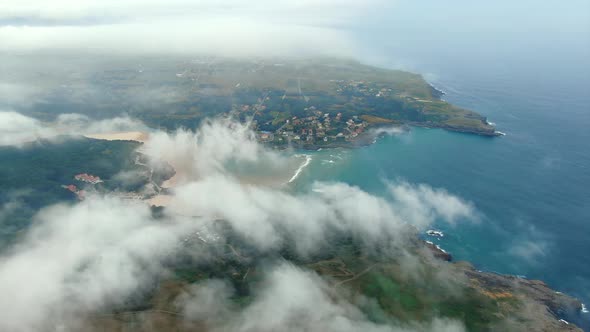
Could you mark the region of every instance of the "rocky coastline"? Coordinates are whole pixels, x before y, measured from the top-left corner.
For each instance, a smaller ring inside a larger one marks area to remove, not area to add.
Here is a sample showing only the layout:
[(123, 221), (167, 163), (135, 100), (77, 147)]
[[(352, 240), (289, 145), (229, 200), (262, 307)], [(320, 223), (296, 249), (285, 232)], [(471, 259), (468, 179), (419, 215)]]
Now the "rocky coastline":
[(575, 317), (582, 312), (582, 304), (579, 300), (550, 288), (545, 282), (538, 280), (531, 280), (521, 277), (477, 270), (473, 265), (468, 262), (462, 261), (454, 262), (451, 255), (439, 247), (426, 241), (421, 242), (428, 248), (434, 257), (447, 263), (452, 264), (453, 268), (462, 273), (466, 276), (470, 287), (492, 298), (512, 299), (521, 303), (518, 307), (518, 312), (511, 311), (512, 307), (507, 305), (505, 315), (508, 317), (516, 314), (521, 321), (511, 322), (510, 329), (515, 330), (521, 329), (547, 332), (560, 331), (573, 331), (580, 332), (584, 331), (573, 323), (566, 320), (571, 317)]

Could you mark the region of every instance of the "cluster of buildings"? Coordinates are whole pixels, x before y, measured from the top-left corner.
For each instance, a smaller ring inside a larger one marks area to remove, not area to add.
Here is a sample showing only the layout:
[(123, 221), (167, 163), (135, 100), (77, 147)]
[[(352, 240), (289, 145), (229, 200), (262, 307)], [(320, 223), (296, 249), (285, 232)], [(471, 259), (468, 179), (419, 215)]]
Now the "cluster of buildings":
[[(312, 143), (316, 142), (347, 141), (353, 140), (367, 129), (368, 124), (355, 116), (344, 121), (343, 116), (340, 112), (333, 116), (329, 113), (323, 113), (312, 106), (304, 110), (311, 111), (312, 115), (300, 118), (295, 116), (290, 119), (285, 120), (285, 124), (276, 131), (272, 140), (277, 136), (279, 141), (285, 139), (291, 141), (307, 142)], [(267, 142), (271, 135), (266, 135)]]
[[(91, 184), (95, 184), (103, 182), (100, 177), (92, 175), (85, 173), (74, 175), (74, 179), (78, 181), (87, 183)], [(77, 186), (73, 184), (68, 185), (62, 185), (62, 189), (63, 188), (75, 194), (79, 200), (84, 200), (86, 196), (86, 191), (77, 187)]]
[(75, 194), (79, 201), (80, 200), (84, 200), (86, 195), (86, 193), (85, 191), (80, 189), (76, 186), (72, 184), (68, 185), (62, 185), (62, 189), (63, 188)]
[(92, 175), (86, 173), (83, 173), (75, 175), (74, 179), (78, 181), (84, 182), (92, 184), (95, 184), (103, 182), (100, 178), (100, 177)]

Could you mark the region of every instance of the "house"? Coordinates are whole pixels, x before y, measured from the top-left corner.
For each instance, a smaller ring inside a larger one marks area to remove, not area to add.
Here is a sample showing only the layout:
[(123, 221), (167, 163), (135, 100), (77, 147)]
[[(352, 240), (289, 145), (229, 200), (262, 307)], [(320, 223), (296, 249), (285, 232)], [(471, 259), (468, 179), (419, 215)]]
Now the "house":
[(268, 132), (261, 132), (259, 136), (260, 140), (265, 141), (272, 141), (274, 139), (274, 135), (272, 133)]
[(93, 184), (95, 184), (103, 182), (100, 178), (101, 177), (91, 175), (86, 173), (80, 173), (82, 174), (77, 174), (74, 178), (74, 179), (79, 181), (88, 183)]

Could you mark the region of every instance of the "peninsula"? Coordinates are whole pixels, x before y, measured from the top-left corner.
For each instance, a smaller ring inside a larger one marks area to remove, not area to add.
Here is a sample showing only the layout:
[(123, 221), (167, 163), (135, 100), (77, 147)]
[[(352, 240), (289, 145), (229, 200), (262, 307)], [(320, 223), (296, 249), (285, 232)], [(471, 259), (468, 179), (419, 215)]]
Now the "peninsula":
[[(485, 117), (473, 111), (461, 108), (442, 100), (443, 93), (432, 86), (420, 75), (404, 71), (373, 67), (353, 60), (329, 58), (301, 59), (269, 58), (169, 58), (165, 60), (153, 57), (123, 58), (87, 67), (80, 64), (75, 71), (38, 73), (43, 86), (49, 87), (41, 102), (21, 111), (42, 120), (51, 121), (66, 110), (74, 110), (93, 118), (125, 114), (142, 121), (150, 127), (171, 130), (179, 128), (196, 129), (204, 119), (220, 116), (236, 118), (242, 122), (250, 123), (260, 141), (279, 147), (288, 145), (298, 148), (316, 149), (322, 147), (365, 145), (372, 141), (366, 134), (373, 128), (384, 126), (419, 126), (487, 136), (501, 135)], [(100, 100), (93, 99), (95, 91), (102, 91)]]

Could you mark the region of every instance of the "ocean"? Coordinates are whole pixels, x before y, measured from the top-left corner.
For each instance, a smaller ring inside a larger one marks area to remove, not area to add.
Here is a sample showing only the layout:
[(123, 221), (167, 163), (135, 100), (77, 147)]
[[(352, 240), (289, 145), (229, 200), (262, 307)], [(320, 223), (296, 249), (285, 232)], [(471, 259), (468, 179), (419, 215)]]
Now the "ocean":
[[(391, 46), (392, 60), (376, 62), (381, 66), (406, 69), (423, 74), (428, 81), (446, 93), (444, 99), (459, 106), (474, 110), (489, 118), (507, 136), (492, 138), (450, 132), (438, 129), (413, 128), (409, 133), (381, 138), (373, 145), (353, 150), (339, 149), (314, 152), (310, 163), (295, 182), (298, 188), (305, 188), (315, 181), (341, 181), (357, 186), (371, 193), (382, 194), (386, 189), (385, 182), (402, 180), (442, 188), (473, 203), (481, 215), (479, 223), (464, 223), (453, 226), (436, 223), (435, 228), (444, 231), (445, 237), (433, 241), (452, 254), (455, 260), (468, 260), (478, 269), (543, 280), (556, 290), (576, 297), (590, 305), (590, 147), (590, 57), (584, 57), (590, 47), (574, 54), (563, 51), (540, 54), (530, 53), (528, 59), (522, 51), (511, 57), (507, 54), (466, 57), (435, 54), (415, 45), (406, 49)], [(586, 330), (590, 330), (590, 314), (584, 313), (572, 319)]]

